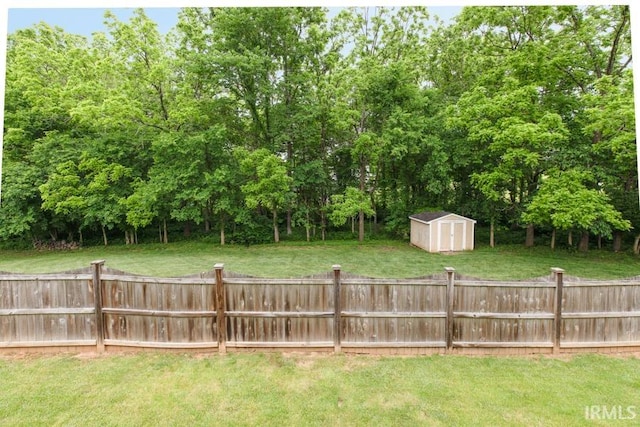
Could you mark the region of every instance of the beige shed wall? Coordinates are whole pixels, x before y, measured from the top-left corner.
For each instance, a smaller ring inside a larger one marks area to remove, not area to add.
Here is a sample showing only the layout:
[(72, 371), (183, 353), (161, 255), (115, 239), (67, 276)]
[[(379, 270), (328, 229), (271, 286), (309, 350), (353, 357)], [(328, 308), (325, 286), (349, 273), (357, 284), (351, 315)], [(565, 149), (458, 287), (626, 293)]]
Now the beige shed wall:
[(412, 220), (411, 223), (410, 234), (410, 238), (411, 244), (421, 248), (425, 250), (430, 251), (430, 226), (424, 223)]
[(429, 224), (411, 219), (411, 235), (410, 239), (412, 244), (430, 252), (440, 252), (470, 250), (474, 250), (475, 221), (455, 215), (448, 215), (430, 222)]

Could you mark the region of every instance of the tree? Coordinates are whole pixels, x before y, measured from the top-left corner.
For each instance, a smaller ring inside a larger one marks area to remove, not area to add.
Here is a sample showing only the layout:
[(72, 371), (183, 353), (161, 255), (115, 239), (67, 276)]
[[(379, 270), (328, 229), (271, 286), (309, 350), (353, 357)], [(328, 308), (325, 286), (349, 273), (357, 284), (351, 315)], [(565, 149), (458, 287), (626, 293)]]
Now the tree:
[[(463, 93), (456, 105), (477, 113), (465, 116), (459, 127), (468, 130), (472, 139), (486, 155), (482, 162), (486, 171), (476, 173), (476, 183), (484, 187), (494, 185), (496, 190), (508, 198), (508, 220), (513, 227), (522, 219), (521, 213), (537, 191), (539, 179), (549, 170), (555, 168), (586, 167), (590, 150), (590, 141), (583, 136), (581, 123), (583, 107), (581, 97), (589, 91), (595, 76), (606, 68), (602, 60), (617, 60), (624, 51), (623, 44), (613, 41), (618, 30), (626, 31), (615, 22), (617, 14), (612, 8), (546, 7), (524, 6), (518, 7), (470, 8), (464, 9), (456, 24), (458, 30), (472, 35), (478, 42), (474, 64), (479, 76), (473, 83), (474, 88)], [(533, 227), (527, 226), (527, 244), (533, 244)], [(600, 30), (594, 33), (582, 25), (588, 20)], [(493, 138), (500, 133), (507, 139), (495, 146)], [(597, 58), (593, 56), (595, 45), (602, 46), (598, 51)], [(480, 100), (481, 106), (472, 105), (476, 100)], [(523, 138), (531, 139), (522, 147)], [(589, 68), (595, 66), (593, 73)]]
[[(330, 179), (324, 166), (321, 159), (317, 159), (302, 163), (295, 168), (292, 178), (294, 192), (298, 196), (299, 200), (298, 206), (294, 215), (294, 223), (303, 225), (305, 229), (307, 242), (311, 240), (311, 230), (314, 226), (314, 222), (311, 217), (325, 207), (324, 199), (330, 184)], [(324, 226), (322, 232), (324, 241)]]
[[(84, 223), (83, 219), (87, 208), (87, 202), (83, 195), (85, 189), (77, 165), (72, 161), (68, 161), (63, 163), (58, 164), (54, 173), (50, 176), (46, 182), (39, 187), (42, 199), (42, 208), (62, 217), (65, 222), (70, 222), (75, 230), (79, 232), (80, 236), (80, 240), (82, 243), (82, 234), (81, 230)], [(69, 240), (73, 240), (73, 230), (69, 234)]]
[(23, 162), (15, 162), (5, 159), (1, 177), (3, 184), (0, 208), (0, 239), (9, 239), (19, 237), (29, 237), (33, 240), (37, 238), (39, 234), (47, 231), (48, 221), (41, 208), (42, 202), (38, 188), (33, 186), (33, 182), (43, 182), (42, 170)]
[(331, 204), (329, 207), (329, 218), (333, 224), (340, 226), (345, 224), (349, 218), (351, 218), (363, 212), (367, 215), (373, 215), (374, 213), (369, 197), (358, 189), (354, 187), (347, 187), (343, 195), (333, 195), (331, 198)]
[(241, 215), (242, 198), (242, 194), (239, 190), (240, 179), (239, 166), (234, 156), (228, 156), (228, 162), (216, 168), (214, 171), (205, 173), (205, 180), (208, 186), (211, 190), (209, 204), (212, 214), (217, 215), (219, 223), (220, 241), (220, 245), (225, 245), (226, 241), (225, 234), (226, 225), (229, 220)]
[[(422, 58), (427, 34), (425, 23), (429, 13), (422, 7), (402, 8), (370, 8), (345, 10), (336, 19), (336, 25), (353, 46), (340, 65), (340, 99), (335, 107), (340, 115), (339, 123), (343, 129), (343, 152), (349, 152), (352, 160), (352, 174), (358, 181), (347, 183), (347, 186), (356, 186), (360, 192), (368, 194), (374, 206), (385, 172), (391, 173), (399, 171), (394, 169), (411, 162), (400, 161), (385, 169), (383, 163), (389, 158), (400, 160), (407, 155), (424, 151), (428, 155), (439, 149), (435, 135), (427, 136), (423, 116), (425, 112), (424, 103), (419, 88), (426, 85)], [(437, 162), (443, 158), (440, 152), (428, 160), (433, 160), (432, 164), (422, 166), (424, 170), (443, 171), (442, 165)], [(358, 216), (359, 240), (364, 240), (365, 211), (359, 211)], [(406, 194), (410, 194), (410, 188), (403, 188)], [(390, 176), (386, 183), (393, 181)], [(435, 183), (431, 188), (438, 188)]]
[(44, 210), (50, 211), (61, 217), (63, 222), (71, 222), (80, 233), (80, 238), (82, 243), (82, 229), (98, 225), (101, 229), (104, 245), (109, 244), (105, 230), (124, 225), (124, 213), (121, 202), (129, 193), (129, 187), (131, 171), (123, 166), (115, 163), (109, 164), (102, 160), (90, 157), (87, 153), (83, 153), (78, 163), (70, 160), (59, 164), (44, 184), (39, 187), (42, 199), (42, 206)]
[(78, 166), (78, 172), (84, 176), (82, 180), (86, 182), (83, 194), (86, 205), (86, 209), (83, 219), (83, 226), (89, 226), (97, 223), (101, 228), (104, 246), (108, 245), (106, 230), (118, 227), (124, 228), (125, 220), (125, 214), (121, 202), (130, 194), (131, 170), (117, 163), (108, 163), (101, 159), (92, 158), (84, 153)]
[(579, 249), (585, 252), (588, 248), (588, 233), (594, 233), (611, 238), (613, 230), (629, 230), (632, 224), (623, 218), (621, 213), (612, 206), (608, 197), (602, 190), (587, 187), (586, 183), (593, 180), (593, 176), (587, 172), (575, 170), (556, 171), (543, 181), (538, 192), (523, 214), (523, 221), (543, 226), (551, 226), (554, 230), (551, 246), (555, 247), (555, 229), (568, 231), (577, 230), (583, 233)]
[(252, 152), (238, 152), (242, 159), (240, 165), (244, 174), (248, 176), (247, 182), (241, 186), (242, 191), (245, 196), (245, 204), (251, 209), (263, 207), (271, 212), (275, 244), (280, 241), (278, 223), (278, 210), (286, 206), (291, 197), (292, 178), (288, 175), (286, 166), (280, 158), (265, 149), (259, 149)]
[[(135, 244), (138, 242), (137, 235), (137, 230), (151, 224), (158, 215), (155, 199), (156, 196), (154, 192), (150, 190), (150, 184), (137, 178), (132, 184), (132, 192), (127, 198), (120, 201), (120, 205), (125, 209), (126, 215), (126, 223), (134, 229), (131, 237), (128, 229), (125, 233), (125, 240), (126, 244)], [(166, 231), (163, 236), (162, 232), (160, 241), (166, 243)]]
[[(28, 29), (18, 31), (8, 37), (5, 102), (4, 143), (2, 154), (4, 158), (2, 198), (0, 205), (0, 234), (6, 238), (15, 236), (21, 231), (35, 239), (48, 232), (55, 238), (58, 230), (66, 232), (64, 217), (43, 209), (38, 188), (47, 181), (47, 176), (55, 171), (57, 166), (73, 158), (78, 152), (78, 146), (83, 145), (71, 124), (69, 110), (74, 104), (72, 93), (74, 76), (91, 61), (86, 52), (87, 43), (83, 37), (67, 34), (60, 28), (52, 28), (43, 22)], [(6, 174), (12, 170), (12, 177)]]
[[(568, 131), (560, 116), (554, 112), (546, 111), (538, 89), (531, 85), (522, 86), (519, 81), (507, 77), (504, 87), (492, 97), (485, 88), (479, 87), (461, 97), (452, 113), (451, 125), (467, 129), (467, 139), (476, 145), (477, 149), (482, 151), (485, 160), (482, 169), (472, 173), (472, 182), (483, 195), (494, 203), (505, 202), (514, 222), (519, 220), (522, 212), (536, 190), (538, 181), (546, 169), (552, 166), (553, 155), (568, 137)], [(491, 223), (495, 222), (495, 216), (491, 216)], [(532, 245), (533, 241), (528, 241), (528, 245)]]
[[(212, 85), (220, 88), (218, 96), (224, 96), (238, 103), (236, 108), (240, 113), (234, 120), (243, 123), (242, 143), (250, 150), (264, 148), (286, 160), (289, 176), (293, 174), (301, 159), (307, 159), (310, 153), (301, 154), (304, 144), (306, 147), (316, 125), (312, 120), (314, 107), (309, 101), (313, 88), (312, 73), (325, 66), (316, 61), (323, 52), (327, 37), (324, 27), (326, 23), (325, 12), (319, 8), (209, 8), (205, 9), (187, 9), (182, 12), (179, 28), (183, 33), (183, 43), (197, 73), (208, 78)], [(291, 234), (291, 209), (287, 209), (287, 233)]]
[[(611, 197), (613, 205), (624, 214), (624, 217), (632, 221), (634, 228), (638, 229), (640, 225), (638, 214), (638, 177), (633, 90), (631, 71), (628, 71), (617, 77), (607, 75), (596, 81), (593, 92), (585, 96), (584, 134), (588, 136), (597, 135), (597, 142), (592, 145), (591, 155), (594, 162), (593, 169), (602, 183), (605, 190)], [(617, 229), (614, 233), (614, 251), (620, 251), (622, 240), (622, 231)], [(637, 234), (634, 249), (637, 251), (640, 234)]]

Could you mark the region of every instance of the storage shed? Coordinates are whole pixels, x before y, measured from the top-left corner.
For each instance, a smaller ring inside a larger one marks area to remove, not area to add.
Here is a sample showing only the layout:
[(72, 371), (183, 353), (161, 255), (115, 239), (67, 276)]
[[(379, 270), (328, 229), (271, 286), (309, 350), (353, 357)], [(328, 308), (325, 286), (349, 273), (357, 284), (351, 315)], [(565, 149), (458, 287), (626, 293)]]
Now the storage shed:
[(454, 251), (473, 250), (474, 246), (475, 220), (451, 213), (442, 211), (436, 212), (426, 212), (415, 214), (410, 216), (410, 243), (429, 252), (445, 252)]

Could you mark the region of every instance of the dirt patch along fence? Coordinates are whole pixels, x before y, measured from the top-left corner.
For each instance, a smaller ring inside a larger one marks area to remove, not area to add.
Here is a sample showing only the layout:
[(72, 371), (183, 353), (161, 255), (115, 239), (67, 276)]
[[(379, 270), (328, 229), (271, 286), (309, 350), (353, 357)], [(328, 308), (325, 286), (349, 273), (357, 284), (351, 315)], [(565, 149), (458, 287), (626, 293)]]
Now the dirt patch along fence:
[(212, 271), (189, 277), (165, 278), (133, 275), (105, 267), (103, 261), (96, 261), (88, 268), (63, 273), (30, 275), (0, 273), (0, 349), (53, 347), (111, 349), (127, 347), (212, 350), (223, 352), (229, 349), (311, 349), (340, 352), (468, 353), (473, 352), (528, 353), (554, 353), (600, 349), (619, 351), (640, 349), (640, 277), (624, 280), (594, 281), (565, 276), (564, 271), (556, 268), (546, 277), (523, 281), (491, 281), (457, 277), (454, 268), (447, 268), (442, 274), (412, 279), (375, 279), (343, 273), (337, 264), (330, 272), (316, 276), (292, 279), (271, 279), (251, 277), (225, 272), (223, 264), (217, 264)]

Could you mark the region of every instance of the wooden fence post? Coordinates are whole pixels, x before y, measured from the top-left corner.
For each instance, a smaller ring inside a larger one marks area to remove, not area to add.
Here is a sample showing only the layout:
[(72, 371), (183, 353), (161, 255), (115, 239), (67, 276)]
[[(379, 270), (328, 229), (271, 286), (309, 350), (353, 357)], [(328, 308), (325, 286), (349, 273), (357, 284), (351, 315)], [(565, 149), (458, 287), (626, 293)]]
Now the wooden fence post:
[(451, 267), (444, 267), (447, 275), (447, 285), (446, 302), (447, 306), (446, 310), (446, 349), (449, 353), (453, 347), (454, 323), (454, 300), (455, 272), (455, 268)]
[(223, 274), (224, 264), (220, 263), (214, 265), (216, 282), (216, 300), (217, 316), (216, 321), (217, 327), (218, 349), (220, 353), (226, 353), (226, 322), (225, 315), (226, 301)]
[(341, 265), (333, 265), (334, 277), (334, 353), (341, 353)]
[(104, 352), (104, 325), (102, 309), (102, 288), (101, 273), (105, 260), (97, 260), (92, 262), (91, 261), (92, 271), (92, 277), (94, 296), (95, 314), (96, 336), (96, 344), (98, 352)]
[(553, 268), (551, 269), (553, 277), (556, 281), (554, 304), (554, 326), (553, 349), (553, 353), (559, 353), (562, 328), (562, 310), (563, 288), (563, 275), (565, 270), (558, 268)]

